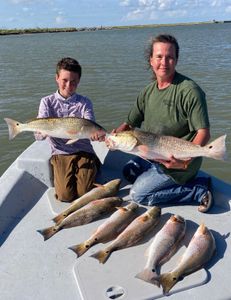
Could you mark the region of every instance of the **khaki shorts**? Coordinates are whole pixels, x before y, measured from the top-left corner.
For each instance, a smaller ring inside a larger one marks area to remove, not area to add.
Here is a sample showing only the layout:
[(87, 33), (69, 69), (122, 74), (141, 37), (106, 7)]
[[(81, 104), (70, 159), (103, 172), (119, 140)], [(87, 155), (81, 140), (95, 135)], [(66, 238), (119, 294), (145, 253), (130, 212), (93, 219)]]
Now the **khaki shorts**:
[(91, 153), (83, 152), (79, 152), (71, 155), (53, 155), (50, 160), (51, 164), (53, 168), (54, 179), (55, 195), (57, 199), (61, 201), (70, 202), (81, 196), (92, 189), (95, 182), (96, 175), (98, 170), (100, 166), (100, 162), (96, 155)]

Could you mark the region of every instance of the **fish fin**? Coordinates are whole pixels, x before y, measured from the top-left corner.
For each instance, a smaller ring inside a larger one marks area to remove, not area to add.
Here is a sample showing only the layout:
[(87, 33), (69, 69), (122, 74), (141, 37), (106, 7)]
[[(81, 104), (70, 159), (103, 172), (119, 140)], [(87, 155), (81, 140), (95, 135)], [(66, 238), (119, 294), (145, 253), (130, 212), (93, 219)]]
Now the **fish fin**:
[(129, 210), (125, 207), (116, 207), (115, 206), (116, 210), (120, 210), (122, 212), (127, 212)]
[(62, 213), (58, 215), (52, 219), (56, 224), (57, 225), (61, 223), (66, 217), (66, 215)]
[(67, 248), (69, 249), (76, 253), (77, 255), (77, 257), (79, 257), (85, 253), (91, 246), (84, 242), (85, 243), (83, 243), (69, 247)]
[(144, 256), (147, 257), (148, 257), (150, 253), (151, 245), (149, 245), (146, 249), (144, 253)]
[(106, 250), (101, 250), (91, 255), (91, 257), (98, 259), (99, 262), (104, 264), (107, 260), (110, 255), (111, 252)]
[(207, 228), (204, 223), (201, 223), (199, 227), (200, 232), (203, 234), (207, 231)]
[(169, 273), (165, 273), (161, 275), (160, 274), (159, 280), (161, 287), (162, 285), (163, 290), (163, 294), (166, 295), (178, 281), (179, 278), (176, 272), (167, 272)]
[(146, 222), (149, 220), (149, 216), (147, 215), (144, 215), (140, 216), (140, 221), (145, 223)]
[(99, 183), (93, 183), (94, 186), (99, 187), (104, 187), (104, 185)]
[(64, 144), (68, 145), (72, 144), (79, 140), (78, 138), (76, 139), (71, 139), (69, 140)]
[(9, 118), (4, 118), (4, 119), (8, 126), (9, 134), (9, 140), (11, 140), (21, 132), (19, 127), (22, 123), (19, 122)]
[(146, 157), (148, 156), (148, 154), (150, 151), (149, 147), (146, 145), (139, 145), (138, 147), (137, 145), (137, 150), (138, 150), (140, 155)]
[(58, 226), (54, 225), (56, 226), (52, 226), (41, 230), (37, 230), (37, 232), (38, 232), (44, 237), (44, 241), (45, 241), (51, 237), (55, 234), (60, 230)]
[(208, 157), (210, 157), (219, 160), (226, 160), (227, 158), (226, 147), (225, 143), (226, 137), (226, 135), (224, 135), (219, 137), (209, 144), (205, 146), (208, 150)]
[(147, 268), (137, 274), (135, 277), (144, 281), (157, 285), (159, 287), (160, 287), (159, 278), (159, 277), (156, 272), (150, 269)]

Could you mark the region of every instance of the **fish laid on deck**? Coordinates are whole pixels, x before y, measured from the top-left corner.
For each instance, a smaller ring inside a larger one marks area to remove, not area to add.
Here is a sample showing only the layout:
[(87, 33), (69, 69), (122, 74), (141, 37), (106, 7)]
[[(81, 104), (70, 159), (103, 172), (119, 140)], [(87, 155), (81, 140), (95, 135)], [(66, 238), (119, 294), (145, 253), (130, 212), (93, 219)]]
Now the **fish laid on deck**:
[(91, 190), (82, 196), (72, 202), (69, 207), (62, 212), (54, 218), (53, 219), (54, 222), (58, 224), (59, 223), (63, 220), (70, 214), (87, 204), (94, 200), (103, 198), (107, 197), (111, 197), (116, 195), (118, 193), (120, 184), (121, 183), (121, 179), (115, 179), (103, 184), (105, 185), (96, 184), (96, 187)]
[(159, 266), (163, 264), (171, 258), (176, 251), (185, 234), (186, 226), (185, 219), (177, 215), (175, 215), (170, 217), (170, 218), (165, 224), (162, 228), (155, 236), (151, 244), (147, 250), (146, 255), (147, 253), (147, 261), (143, 271), (137, 274), (136, 277), (145, 281), (155, 284), (159, 286), (158, 274), (157, 269)]
[(9, 118), (4, 118), (8, 126), (9, 132), (9, 138), (10, 140), (20, 133), (25, 131), (36, 132), (53, 137), (65, 139), (69, 139), (68, 144), (72, 143), (80, 139), (90, 139), (91, 135), (99, 131), (107, 132), (104, 128), (98, 124), (90, 120), (81, 118), (73, 117), (67, 117), (63, 118), (37, 118), (27, 122), (23, 123), (13, 120)]
[(119, 150), (128, 153), (143, 157), (147, 159), (163, 159), (167, 160), (173, 155), (177, 159), (186, 160), (190, 158), (198, 157), (202, 156), (211, 158), (219, 160), (226, 160), (226, 147), (225, 143), (226, 135), (221, 136), (212, 142), (205, 146), (196, 145), (191, 142), (178, 138), (177, 137), (160, 135), (139, 130), (131, 130), (122, 132), (110, 134), (106, 136), (106, 142), (110, 150)]
[(167, 294), (178, 281), (186, 276), (203, 267), (205, 263), (207, 263), (212, 257), (215, 252), (216, 248), (215, 241), (213, 236), (210, 230), (202, 223), (198, 228), (191, 240), (183, 255), (179, 263), (171, 272), (160, 275), (160, 283), (163, 288), (163, 293)]
[(77, 255), (78, 257), (84, 254), (91, 247), (96, 244), (101, 243), (105, 243), (112, 240), (118, 236), (128, 225), (137, 215), (137, 210), (139, 206), (136, 203), (132, 202), (125, 207), (121, 207), (116, 210), (104, 223), (99, 226), (89, 239), (84, 242), (80, 244), (69, 247), (69, 249), (73, 250)]
[(42, 230), (38, 230), (38, 232), (42, 234), (45, 240), (49, 239), (51, 237), (58, 232), (63, 229), (69, 228), (82, 225), (87, 224), (95, 220), (103, 215), (112, 211), (116, 208), (114, 207), (120, 206), (123, 202), (122, 198), (116, 197), (109, 197), (107, 198), (95, 200), (89, 203), (83, 207), (69, 215), (60, 223), (50, 227)]
[(105, 263), (109, 257), (112, 252), (121, 249), (129, 247), (134, 245), (144, 238), (145, 235), (159, 223), (161, 214), (161, 208), (154, 206), (138, 217), (129, 224), (123, 232), (104, 249), (97, 252), (91, 256), (99, 260), (100, 263)]

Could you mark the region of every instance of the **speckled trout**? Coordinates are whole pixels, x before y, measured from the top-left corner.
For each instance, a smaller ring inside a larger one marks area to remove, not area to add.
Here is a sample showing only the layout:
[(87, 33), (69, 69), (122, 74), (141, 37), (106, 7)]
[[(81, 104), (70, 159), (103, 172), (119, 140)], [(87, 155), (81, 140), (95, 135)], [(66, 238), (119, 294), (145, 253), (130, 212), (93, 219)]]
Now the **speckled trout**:
[(145, 237), (145, 235), (159, 223), (161, 214), (161, 208), (154, 206), (148, 210), (140, 216), (133, 220), (123, 232), (104, 249), (97, 252), (91, 256), (99, 260), (100, 263), (105, 263), (109, 257), (112, 252), (115, 251), (132, 246), (136, 244)]
[(45, 240), (49, 239), (51, 237), (58, 232), (63, 229), (69, 228), (82, 225), (87, 224), (95, 220), (103, 215), (112, 211), (116, 208), (114, 207), (120, 206), (123, 202), (122, 198), (116, 197), (109, 197), (107, 198), (95, 200), (89, 203), (83, 207), (69, 215), (60, 223), (42, 230), (38, 230), (38, 232), (42, 234)]
[(20, 133), (25, 131), (36, 132), (53, 137), (65, 139), (69, 139), (68, 144), (72, 143), (80, 139), (90, 139), (91, 135), (101, 130), (105, 132), (104, 128), (98, 124), (90, 120), (81, 118), (73, 117), (65, 117), (63, 118), (38, 118), (22, 123), (8, 118), (4, 118), (8, 126), (9, 132), (9, 138), (10, 140)]
[(185, 235), (186, 225), (185, 219), (178, 215), (172, 215), (159, 232), (155, 236), (152, 242), (146, 252), (147, 260), (144, 270), (137, 274), (136, 277), (150, 283), (155, 284), (159, 286), (159, 281), (158, 279), (159, 273), (157, 269), (172, 257), (177, 250), (182, 240)]
[(105, 185), (96, 184), (96, 187), (91, 190), (82, 196), (78, 198), (71, 203), (69, 207), (59, 214), (54, 218), (53, 219), (54, 222), (58, 224), (59, 223), (64, 219), (71, 213), (77, 210), (92, 201), (98, 199), (114, 196), (118, 193), (120, 184), (121, 183), (121, 179), (115, 179), (103, 184)]
[(99, 226), (89, 239), (84, 242), (80, 244), (69, 247), (69, 249), (73, 250), (77, 255), (79, 257), (85, 253), (91, 247), (96, 244), (101, 243), (105, 243), (110, 241), (117, 237), (131, 222), (137, 215), (138, 204), (133, 202), (124, 207), (119, 207), (104, 223)]
[(183, 254), (179, 263), (171, 272), (160, 275), (160, 283), (163, 288), (163, 293), (167, 294), (178, 281), (188, 275), (201, 268), (211, 259), (215, 252), (216, 248), (215, 241), (213, 236), (210, 230), (202, 223), (198, 228), (191, 240), (188, 246)]
[(153, 133), (146, 132), (141, 130), (131, 130), (117, 133), (109, 134), (106, 137), (106, 142), (110, 150), (118, 150), (135, 155), (140, 156), (146, 159), (163, 159), (167, 160), (173, 155), (177, 159), (183, 160), (187, 160), (190, 158), (199, 157), (203, 156), (219, 160), (226, 160), (226, 144), (225, 146), (226, 135), (221, 136), (212, 142), (205, 146), (196, 145), (191, 142), (178, 138), (171, 136), (158, 135)]

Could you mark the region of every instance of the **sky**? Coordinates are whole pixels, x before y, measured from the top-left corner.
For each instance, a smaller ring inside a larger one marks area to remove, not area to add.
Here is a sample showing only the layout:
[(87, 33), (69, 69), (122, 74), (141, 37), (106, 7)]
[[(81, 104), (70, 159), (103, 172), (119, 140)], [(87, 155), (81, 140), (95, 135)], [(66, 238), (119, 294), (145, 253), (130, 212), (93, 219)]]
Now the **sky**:
[(45, 0), (0, 0), (0, 29), (51, 28), (74, 27), (78, 28), (87, 27), (114, 26), (134, 25), (157, 24), (165, 24), (212, 21), (213, 20), (221, 21), (226, 20), (231, 20), (231, 0), (137, 0)]

